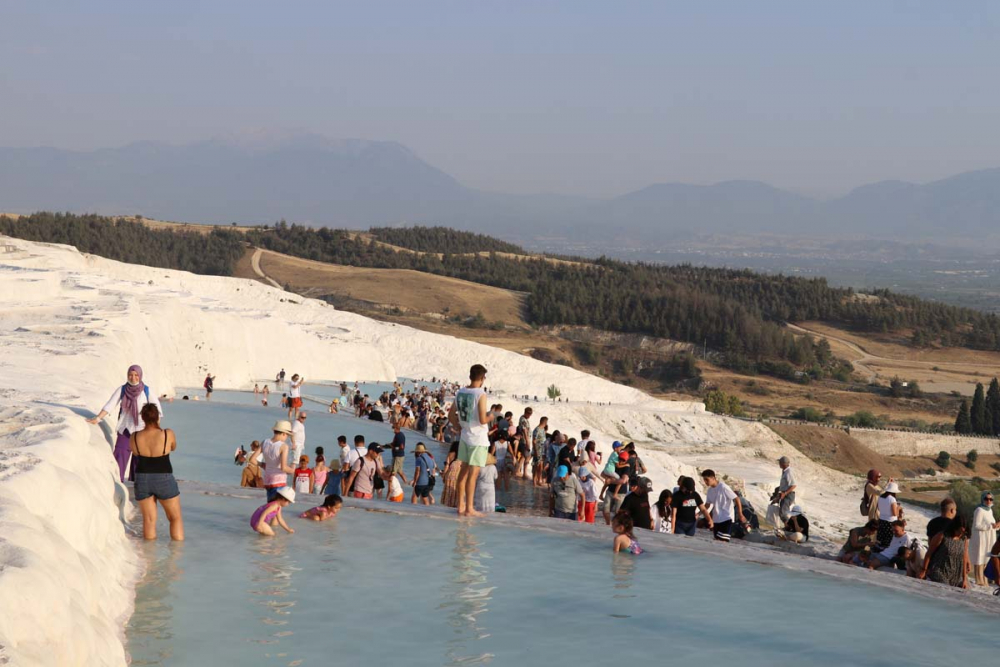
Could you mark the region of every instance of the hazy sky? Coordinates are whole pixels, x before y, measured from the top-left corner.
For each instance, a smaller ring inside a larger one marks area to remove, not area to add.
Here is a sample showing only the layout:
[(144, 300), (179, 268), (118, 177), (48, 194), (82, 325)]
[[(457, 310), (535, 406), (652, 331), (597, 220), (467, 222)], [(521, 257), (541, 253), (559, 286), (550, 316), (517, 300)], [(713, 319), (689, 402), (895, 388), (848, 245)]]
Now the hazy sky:
[(90, 149), (145, 139), (187, 142), (251, 128), (303, 128), (332, 136), (398, 140), (469, 186), (508, 192), (558, 192), (607, 196), (666, 181), (706, 183), (735, 178), (758, 179), (812, 194), (837, 194), (862, 183), (889, 178), (925, 181), (972, 169), (1000, 166), (1000, 3), (992, 2), (648, 2), (377, 1), (349, 2), (53, 2), (0, 0), (0, 145)]

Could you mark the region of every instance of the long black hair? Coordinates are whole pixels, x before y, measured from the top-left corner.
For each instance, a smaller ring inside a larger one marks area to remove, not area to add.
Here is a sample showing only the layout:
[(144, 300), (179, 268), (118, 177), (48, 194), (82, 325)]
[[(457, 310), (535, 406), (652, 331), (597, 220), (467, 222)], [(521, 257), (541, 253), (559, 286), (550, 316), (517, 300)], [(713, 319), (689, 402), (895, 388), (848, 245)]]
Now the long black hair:
[(672, 492), (668, 488), (661, 491), (658, 499), (655, 504), (656, 507), (661, 517), (668, 517), (668, 508), (672, 498)]

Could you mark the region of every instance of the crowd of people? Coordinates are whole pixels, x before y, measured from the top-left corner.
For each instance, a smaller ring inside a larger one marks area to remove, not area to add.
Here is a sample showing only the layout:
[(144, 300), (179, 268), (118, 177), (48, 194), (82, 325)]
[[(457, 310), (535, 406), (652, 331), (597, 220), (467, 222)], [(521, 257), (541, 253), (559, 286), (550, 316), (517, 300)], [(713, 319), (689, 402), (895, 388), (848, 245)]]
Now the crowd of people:
[[(321, 494), (325, 501), (299, 515), (302, 519), (320, 521), (336, 516), (344, 497), (402, 503), (409, 492), (409, 503), (453, 507), (461, 517), (478, 517), (504, 508), (497, 505), (497, 489), (508, 490), (513, 482), (547, 488), (549, 517), (594, 524), (599, 514), (613, 532), (613, 551), (640, 554), (638, 530), (693, 536), (703, 530), (722, 544), (760, 530), (759, 516), (746, 497), (712, 469), (700, 472), (703, 497), (694, 478), (682, 475), (672, 489), (662, 489), (653, 501), (653, 486), (634, 443), (613, 442), (607, 461), (586, 429), (576, 438), (551, 427), (545, 415), (534, 421), (534, 409), (527, 406), (519, 417), (490, 401), (484, 386), (487, 370), (478, 364), (471, 367), (469, 383), (463, 387), (443, 382), (435, 389), (416, 385), (408, 392), (398, 383), (375, 399), (343, 382), (338, 406), (352, 408), (356, 417), (389, 423), (393, 438), (384, 445), (356, 435), (351, 443), (341, 434), (328, 461), (324, 446), (315, 447), (312, 457), (305, 452), (307, 412), (302, 409), (301, 392), (305, 379), (294, 373), (289, 384), (288, 419), (275, 422), (270, 437), (236, 450), (235, 461), (243, 466), (241, 486), (264, 488), (267, 501), (252, 514), (251, 528), (270, 537), (277, 526), (294, 533), (281, 513), (299, 494)], [(914, 577), (967, 588), (970, 574), (978, 586), (1000, 581), (1000, 522), (994, 521), (992, 492), (984, 492), (970, 524), (950, 497), (941, 503), (941, 514), (927, 525), (927, 545), (908, 531), (903, 508), (896, 499), (900, 487), (892, 478), (883, 487), (880, 472), (869, 471), (859, 512), (867, 522), (851, 530), (837, 558), (844, 563), (873, 569), (896, 569)], [(173, 539), (184, 539), (178, 488), (171, 472), (169, 454), (177, 448), (176, 435), (158, 425), (163, 412), (155, 394), (142, 382), (142, 368), (131, 366), (124, 385), (116, 390), (92, 423), (102, 420), (119, 405), (118, 436), (114, 449), (121, 480), (134, 479), (136, 500), (142, 510), (145, 538), (155, 539), (156, 500), (164, 507)], [(789, 457), (779, 458), (780, 478), (765, 515), (775, 538), (799, 545), (809, 541), (809, 521), (795, 497), (799, 487)], [(423, 439), (450, 443), (443, 461), (438, 461)], [(406, 435), (415, 433), (418, 441), (408, 456)], [(276, 379), (284, 383), (284, 369)], [(390, 464), (382, 457), (388, 449)]]

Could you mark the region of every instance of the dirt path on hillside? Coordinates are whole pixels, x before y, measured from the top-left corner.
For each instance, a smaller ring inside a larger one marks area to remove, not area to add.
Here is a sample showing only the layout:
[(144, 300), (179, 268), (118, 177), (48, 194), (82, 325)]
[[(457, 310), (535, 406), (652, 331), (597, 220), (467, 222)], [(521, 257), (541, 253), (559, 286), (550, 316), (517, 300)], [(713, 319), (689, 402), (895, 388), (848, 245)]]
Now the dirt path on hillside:
[(266, 281), (273, 286), (279, 289), (283, 289), (281, 285), (264, 273), (260, 265), (260, 259), (263, 253), (263, 251), (259, 248), (255, 248), (251, 260), (251, 264), (254, 271), (258, 277)]

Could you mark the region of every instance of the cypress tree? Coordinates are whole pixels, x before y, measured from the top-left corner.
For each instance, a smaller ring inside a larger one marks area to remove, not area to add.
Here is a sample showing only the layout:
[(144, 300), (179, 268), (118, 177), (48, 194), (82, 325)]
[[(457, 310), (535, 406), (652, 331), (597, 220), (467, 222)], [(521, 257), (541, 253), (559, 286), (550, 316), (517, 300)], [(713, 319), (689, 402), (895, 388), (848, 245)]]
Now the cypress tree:
[(987, 422), (991, 429), (991, 435), (1000, 436), (1000, 382), (996, 377), (991, 382), (986, 397)]
[(977, 383), (971, 407), (971, 432), (977, 434), (989, 434), (991, 427), (987, 425), (987, 416), (984, 389), (982, 383)]
[(972, 428), (969, 405), (967, 400), (963, 399), (961, 403), (955, 424), (955, 431), (959, 434), (967, 434), (972, 432)]

